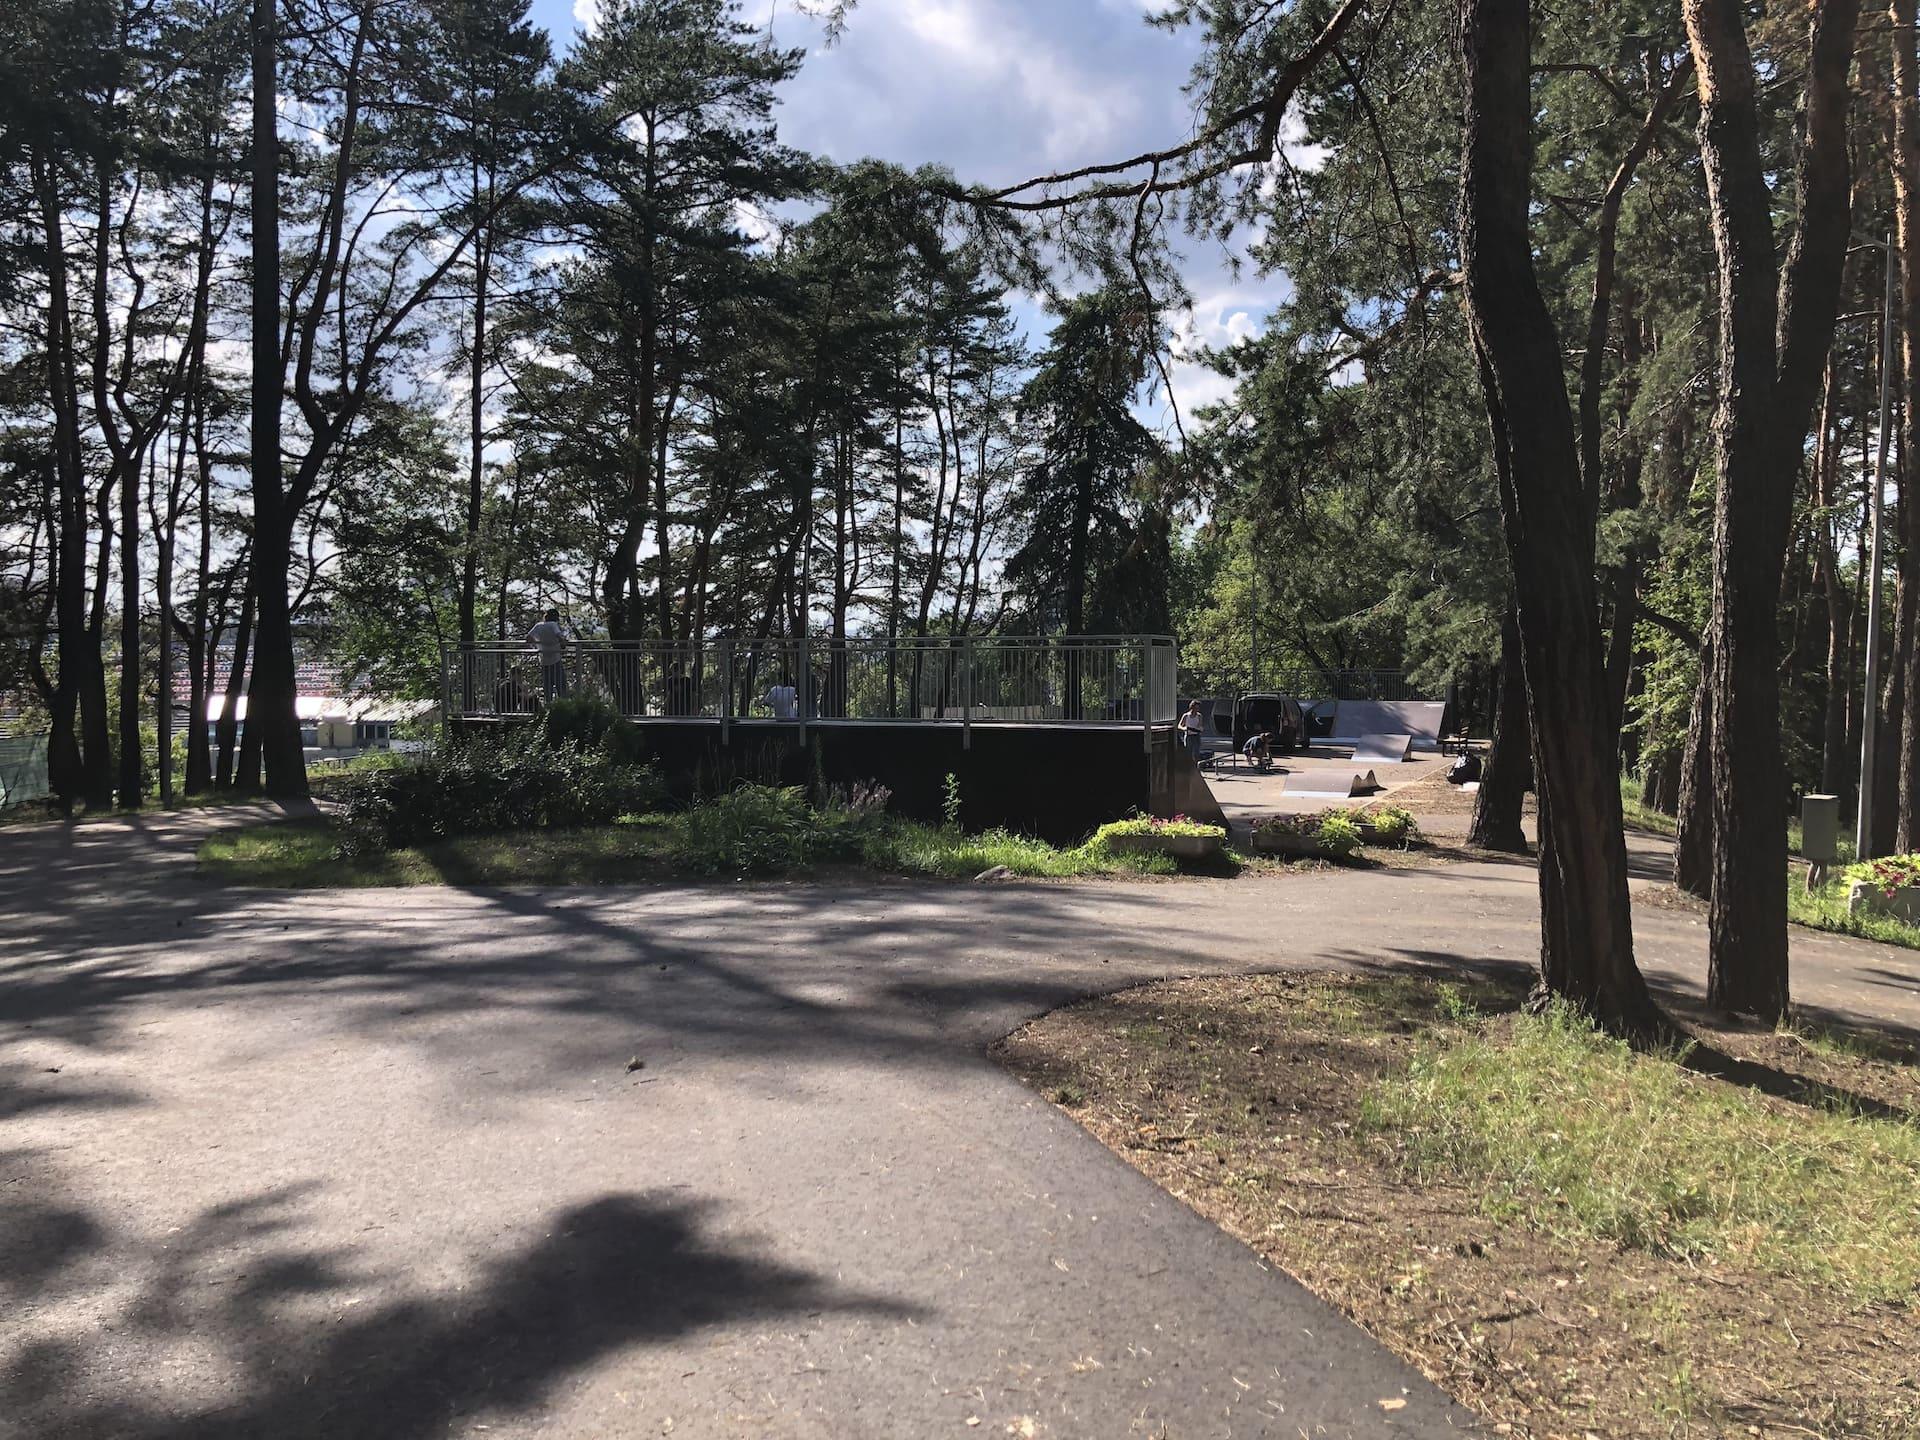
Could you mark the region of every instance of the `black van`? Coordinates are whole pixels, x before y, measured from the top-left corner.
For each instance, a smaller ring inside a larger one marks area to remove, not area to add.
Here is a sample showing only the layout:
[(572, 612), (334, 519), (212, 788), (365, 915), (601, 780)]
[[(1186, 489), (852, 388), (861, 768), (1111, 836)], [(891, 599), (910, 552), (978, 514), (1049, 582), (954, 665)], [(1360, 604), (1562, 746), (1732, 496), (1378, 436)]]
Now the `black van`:
[(1291, 697), (1269, 693), (1244, 694), (1236, 701), (1233, 717), (1233, 743), (1236, 751), (1242, 749), (1250, 736), (1265, 730), (1272, 735), (1272, 749), (1277, 752), (1295, 752), (1307, 748), (1308, 740), (1306, 721), (1299, 704)]

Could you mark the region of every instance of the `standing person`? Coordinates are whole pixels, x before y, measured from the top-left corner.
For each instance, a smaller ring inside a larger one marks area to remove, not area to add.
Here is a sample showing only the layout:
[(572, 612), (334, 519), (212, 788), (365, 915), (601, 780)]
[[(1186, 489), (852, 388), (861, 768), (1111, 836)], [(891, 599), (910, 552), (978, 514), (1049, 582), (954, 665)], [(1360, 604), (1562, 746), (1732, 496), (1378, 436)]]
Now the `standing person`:
[(1198, 758), (1204, 731), (1204, 721), (1199, 700), (1194, 700), (1181, 718), (1179, 724), (1182, 740), (1190, 754)]
[(792, 685), (785, 683), (771, 685), (762, 700), (771, 709), (776, 720), (794, 720), (798, 718), (799, 702), (797, 689)]
[(526, 638), (528, 644), (538, 650), (543, 694), (548, 702), (568, 694), (565, 658), (567, 635), (560, 622), (559, 611), (549, 608), (542, 620), (531, 628)]

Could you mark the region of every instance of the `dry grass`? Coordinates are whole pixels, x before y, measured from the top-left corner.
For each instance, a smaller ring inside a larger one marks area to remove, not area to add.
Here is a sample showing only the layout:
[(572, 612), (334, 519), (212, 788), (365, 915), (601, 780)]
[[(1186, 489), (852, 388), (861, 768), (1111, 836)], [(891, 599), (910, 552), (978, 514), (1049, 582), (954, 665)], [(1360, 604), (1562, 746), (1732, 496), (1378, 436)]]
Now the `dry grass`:
[[(1097, 1000), (1043, 1018), (1003, 1042), (1003, 1061), (1139, 1168), (1337, 1304), (1506, 1433), (1519, 1436), (1920, 1436), (1919, 1222), (1915, 1210), (1920, 1072), (1911, 1053), (1868, 1036), (1709, 1030), (1692, 1062), (1629, 1053), (1567, 1021), (1518, 1017), (1510, 992), (1402, 975), (1382, 978), (1287, 976), (1176, 982)], [(1699, 1072), (1703, 1064), (1802, 1098), (1787, 1099)]]

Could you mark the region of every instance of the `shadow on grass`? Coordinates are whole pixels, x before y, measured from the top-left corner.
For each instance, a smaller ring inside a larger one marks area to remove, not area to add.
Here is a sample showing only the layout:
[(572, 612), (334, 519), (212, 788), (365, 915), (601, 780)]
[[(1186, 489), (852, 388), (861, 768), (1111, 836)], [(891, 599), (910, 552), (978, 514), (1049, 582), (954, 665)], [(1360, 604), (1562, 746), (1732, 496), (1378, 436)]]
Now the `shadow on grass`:
[(1766, 1063), (1733, 1055), (1697, 1037), (1694, 1044), (1680, 1055), (1679, 1060), (1689, 1071), (1822, 1112), (1836, 1112), (1907, 1124), (1920, 1124), (1920, 1112)]
[[(1708, 1010), (1697, 996), (1658, 976), (1649, 975), (1648, 984), (1676, 1028), (1671, 1035), (1656, 1043), (1656, 1052), (1675, 1045), (1678, 1062), (1698, 1074), (1824, 1112), (1841, 1112), (1904, 1123), (1920, 1123), (1920, 1112), (1768, 1063), (1734, 1055), (1696, 1032), (1727, 1029), (1728, 1019)], [(1532, 967), (1513, 961), (1472, 958), (1431, 951), (1400, 951), (1390, 958), (1346, 955), (1343, 962), (1360, 973), (1386, 980), (1405, 979), (1409, 960), (1435, 979), (1450, 979), (1476, 986), (1475, 1005), (1487, 1014), (1512, 1013), (1526, 1006), (1538, 977)], [(1920, 1052), (1906, 1027), (1871, 1030), (1824, 1019), (1811, 1021), (1807, 1029), (1839, 1050), (1882, 1063), (1920, 1065)]]

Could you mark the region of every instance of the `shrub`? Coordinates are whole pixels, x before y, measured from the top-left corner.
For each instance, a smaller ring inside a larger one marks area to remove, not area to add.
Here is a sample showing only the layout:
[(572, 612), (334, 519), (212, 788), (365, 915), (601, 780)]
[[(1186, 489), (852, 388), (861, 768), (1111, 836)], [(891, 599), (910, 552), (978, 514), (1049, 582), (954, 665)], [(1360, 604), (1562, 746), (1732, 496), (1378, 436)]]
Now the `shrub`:
[(948, 829), (956, 831), (961, 829), (962, 798), (960, 785), (957, 775), (949, 771), (944, 777), (942, 807), (943, 823)]
[(1419, 836), (1418, 824), (1411, 812), (1397, 806), (1387, 805), (1371, 813), (1367, 818), (1380, 842), (1392, 846), (1404, 846)]
[(845, 786), (830, 785), (826, 787), (823, 811), (867, 819), (883, 815), (887, 810), (892, 797), (890, 788), (875, 781), (864, 781)]
[(685, 858), (693, 869), (709, 872), (730, 871), (749, 873), (773, 871), (804, 863), (813, 818), (801, 789), (744, 783), (726, 794), (699, 803), (685, 818)]
[(864, 835), (882, 821), (882, 812), (874, 809), (817, 811), (809, 807), (803, 789), (744, 783), (728, 793), (697, 805), (685, 818), (685, 859), (690, 868), (709, 873), (769, 873), (803, 866), (814, 861), (858, 858)]
[(1323, 853), (1336, 858), (1346, 858), (1361, 848), (1365, 838), (1351, 813), (1342, 809), (1331, 809), (1318, 814), (1285, 815), (1268, 817), (1252, 827), (1256, 842), (1274, 836), (1291, 834), (1310, 841)]
[(1862, 861), (1849, 866), (1845, 872), (1845, 880), (1871, 884), (1890, 900), (1899, 889), (1920, 884), (1920, 853), (1909, 853)]
[(1224, 839), (1227, 831), (1222, 827), (1194, 821), (1183, 815), (1169, 818), (1138, 816), (1104, 825), (1095, 834), (1096, 841), (1119, 835), (1154, 835), (1215, 838)]
[(623, 814), (654, 808), (664, 798), (664, 787), (651, 767), (616, 762), (601, 749), (549, 743), (541, 733), (516, 735), (452, 746), (418, 765), (387, 768), (345, 776), (338, 787), (347, 834), (341, 848), (348, 853), (397, 848), (452, 836), (526, 828), (564, 828), (610, 822)]
[(1326, 853), (1339, 857), (1349, 856), (1362, 847), (1363, 836), (1353, 817), (1344, 810), (1331, 809), (1320, 816), (1314, 834), (1320, 846)]
[[(1182, 815), (1168, 819), (1146, 816), (1135, 817), (1109, 823), (1096, 830), (1079, 852), (1085, 859), (1100, 863), (1113, 862), (1122, 858), (1112, 842), (1118, 837), (1151, 835), (1156, 836), (1209, 838), (1224, 841), (1226, 834), (1224, 828), (1193, 821)], [(1148, 868), (1157, 872), (1173, 869), (1172, 857), (1163, 853), (1130, 851), (1124, 855), (1125, 863), (1134, 868)]]
[(628, 765), (641, 763), (645, 755), (644, 733), (639, 726), (624, 718), (610, 702), (597, 696), (560, 697), (547, 704), (540, 717), (541, 733), (549, 746), (582, 750), (597, 750), (616, 763)]

